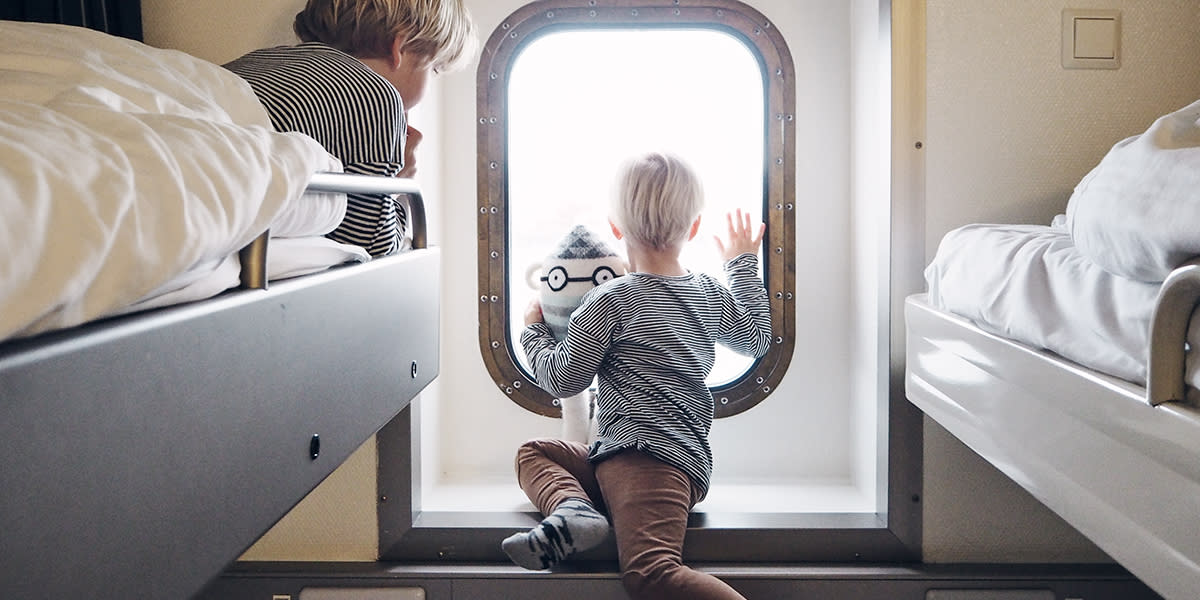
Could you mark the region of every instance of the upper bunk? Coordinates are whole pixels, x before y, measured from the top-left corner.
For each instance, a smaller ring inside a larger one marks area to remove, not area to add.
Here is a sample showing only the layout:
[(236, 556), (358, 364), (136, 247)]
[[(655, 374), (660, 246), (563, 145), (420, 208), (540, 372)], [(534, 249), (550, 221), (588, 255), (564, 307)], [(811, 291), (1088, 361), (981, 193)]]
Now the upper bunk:
[[(423, 199), (414, 181), (323, 172), (337, 166), (311, 138), (272, 132), (250, 91), (219, 66), (78, 28), (0, 22), (0, 293), (0, 462), (0, 597), (191, 597), (246, 549), (352, 453), (397, 414), (438, 374), (440, 255), (426, 244)], [(333, 243), (322, 235), (340, 222), (348, 193), (404, 195), (411, 217), (410, 251), (372, 260), (361, 249)]]

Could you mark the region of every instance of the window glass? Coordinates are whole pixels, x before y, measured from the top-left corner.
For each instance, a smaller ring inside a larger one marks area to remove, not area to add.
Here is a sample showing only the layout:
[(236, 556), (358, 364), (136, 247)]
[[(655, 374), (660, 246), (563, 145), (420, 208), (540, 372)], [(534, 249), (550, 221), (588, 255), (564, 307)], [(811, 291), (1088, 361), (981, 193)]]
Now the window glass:
[[(700, 236), (686, 246), (682, 261), (686, 267), (724, 279), (712, 236), (724, 233), (726, 213), (737, 208), (750, 212), (753, 222), (763, 222), (764, 188), (764, 99), (762, 67), (742, 40), (713, 29), (642, 28), (557, 31), (532, 40), (514, 59), (508, 83), (508, 228), (510, 344), (527, 373), (528, 367), (518, 339), (523, 326), (524, 307), (537, 293), (526, 276), (575, 225), (586, 225), (621, 254), (623, 250), (606, 225), (614, 172), (622, 159), (651, 149), (675, 153), (691, 163), (702, 176), (707, 198)], [(717, 363), (708, 380), (711, 386), (734, 381), (754, 365), (754, 360), (718, 347)]]

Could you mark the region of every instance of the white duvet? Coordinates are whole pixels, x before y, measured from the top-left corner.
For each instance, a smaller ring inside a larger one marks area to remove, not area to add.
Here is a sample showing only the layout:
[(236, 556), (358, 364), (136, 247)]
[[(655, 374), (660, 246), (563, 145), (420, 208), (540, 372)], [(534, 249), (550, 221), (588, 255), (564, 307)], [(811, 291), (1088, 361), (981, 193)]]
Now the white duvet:
[[(1062, 215), (1050, 226), (974, 224), (949, 231), (940, 243), (936, 256), (925, 271), (931, 305), (968, 318), (983, 329), (1030, 346), (1049, 350), (1086, 367), (1142, 385), (1146, 382), (1149, 327), (1160, 284), (1134, 280), (1112, 274), (1084, 255), (1075, 245)], [(1200, 386), (1200, 359), (1194, 351), (1187, 354), (1186, 381), (1193, 389)], [(1186, 338), (1193, 349), (1200, 346), (1200, 320), (1194, 316)]]
[[(303, 195), (303, 188), (314, 171), (340, 170), (340, 164), (310, 137), (273, 132), (264, 110), (246, 83), (225, 69), (178, 52), (161, 50), (77, 27), (0, 22), (0, 339), (78, 324), (152, 301), (154, 297), (183, 290), (229, 263), (230, 256), (268, 228), (279, 237), (318, 236), (333, 229), (344, 215), (345, 199), (340, 195)], [(361, 253), (343, 250), (352, 259)]]

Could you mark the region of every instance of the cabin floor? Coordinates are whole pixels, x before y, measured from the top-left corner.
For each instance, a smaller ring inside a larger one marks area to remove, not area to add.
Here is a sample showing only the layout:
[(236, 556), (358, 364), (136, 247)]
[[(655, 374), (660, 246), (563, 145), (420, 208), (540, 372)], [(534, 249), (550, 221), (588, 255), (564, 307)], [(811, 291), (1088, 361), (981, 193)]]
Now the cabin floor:
[[(893, 564), (865, 565), (810, 564), (804, 565), (693, 565), (722, 579), (750, 599), (961, 600), (1162, 600), (1159, 596), (1119, 566), (1099, 564), (1029, 565), (957, 565)], [(609, 563), (588, 563), (546, 571), (527, 571), (511, 565), (479, 564), (298, 563), (238, 562), (199, 594), (195, 600), (547, 600), (627, 600), (618, 575)]]

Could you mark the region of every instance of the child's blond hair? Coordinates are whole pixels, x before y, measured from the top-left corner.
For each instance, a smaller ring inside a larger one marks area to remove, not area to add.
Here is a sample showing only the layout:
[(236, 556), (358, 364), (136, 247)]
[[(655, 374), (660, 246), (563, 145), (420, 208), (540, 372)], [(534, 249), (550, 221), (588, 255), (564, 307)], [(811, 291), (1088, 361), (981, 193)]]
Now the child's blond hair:
[(402, 40), (402, 50), (429, 58), (431, 67), (436, 71), (449, 70), (474, 51), (477, 42), (473, 23), (461, 0), (308, 0), (304, 9), (296, 15), (292, 29), (303, 42), (321, 42), (360, 58), (382, 58), (390, 56), (393, 42), (399, 36)]
[(663, 249), (673, 244), (686, 241), (692, 224), (703, 208), (704, 201), (702, 184), (697, 174), (685, 161), (670, 153), (653, 152), (627, 159), (619, 168), (611, 213), (614, 224), (630, 239), (656, 249)]

